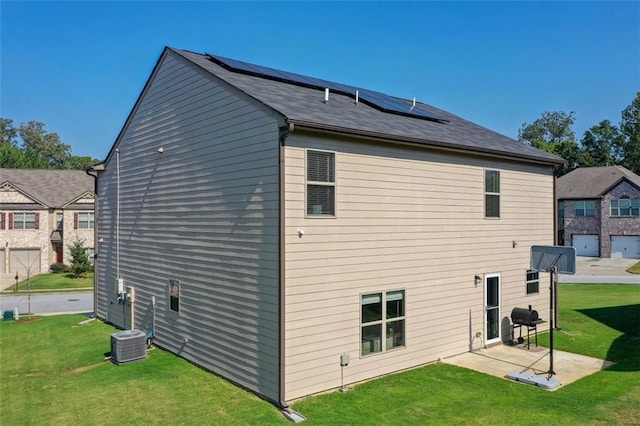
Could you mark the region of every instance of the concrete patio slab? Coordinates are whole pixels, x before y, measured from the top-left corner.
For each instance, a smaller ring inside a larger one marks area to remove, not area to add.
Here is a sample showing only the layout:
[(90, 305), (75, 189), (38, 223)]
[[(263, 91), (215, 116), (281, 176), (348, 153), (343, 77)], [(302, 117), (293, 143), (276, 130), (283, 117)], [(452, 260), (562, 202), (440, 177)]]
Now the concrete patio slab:
[[(442, 362), (470, 369), (498, 377), (505, 378), (509, 373), (521, 372), (543, 376), (546, 380), (549, 369), (549, 349), (541, 347), (532, 347), (528, 350), (525, 345), (512, 346), (504, 345), (498, 345), (488, 348), (480, 349), (443, 359)], [(556, 374), (551, 377), (560, 382), (560, 386), (547, 390), (554, 390), (567, 385), (579, 379), (611, 366), (613, 362), (598, 359), (562, 351), (554, 350), (554, 369)]]

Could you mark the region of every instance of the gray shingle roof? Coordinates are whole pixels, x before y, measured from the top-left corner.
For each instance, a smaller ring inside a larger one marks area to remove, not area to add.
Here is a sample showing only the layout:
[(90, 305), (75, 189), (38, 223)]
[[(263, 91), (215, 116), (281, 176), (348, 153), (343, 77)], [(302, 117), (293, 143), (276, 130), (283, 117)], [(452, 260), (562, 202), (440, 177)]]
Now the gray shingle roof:
[(600, 198), (610, 189), (623, 179), (627, 179), (640, 188), (640, 177), (622, 166), (609, 166), (605, 167), (601, 167), (579, 168), (557, 179), (557, 195), (558, 199), (583, 199)]
[(170, 48), (168, 50), (176, 53), (196, 65), (239, 89), (248, 95), (266, 105), (289, 121), (297, 125), (326, 128), (347, 133), (378, 137), (391, 140), (404, 141), (433, 146), (485, 153), (560, 165), (564, 161), (556, 156), (537, 149), (473, 123), (436, 107), (420, 103), (421, 107), (449, 122), (438, 122), (387, 113), (362, 103), (355, 104), (353, 97), (332, 93), (328, 103), (324, 103), (324, 91), (230, 71), (210, 60), (206, 55)]
[(89, 192), (93, 194), (94, 186), (94, 179), (81, 170), (51, 170), (29, 169), (0, 169), (0, 185), (8, 183), (43, 205), (50, 208), (60, 208), (74, 201), (86, 193)]

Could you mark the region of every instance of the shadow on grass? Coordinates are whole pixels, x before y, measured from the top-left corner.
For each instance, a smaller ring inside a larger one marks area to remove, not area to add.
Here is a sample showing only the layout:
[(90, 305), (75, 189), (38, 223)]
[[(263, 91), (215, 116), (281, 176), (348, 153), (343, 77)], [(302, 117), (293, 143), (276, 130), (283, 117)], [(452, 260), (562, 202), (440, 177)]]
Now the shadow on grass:
[(609, 368), (610, 370), (623, 371), (640, 371), (640, 304), (631, 305), (586, 309), (578, 309), (577, 311), (582, 313), (595, 320), (607, 326), (616, 329), (624, 334), (613, 341), (607, 353), (607, 359), (616, 361), (615, 365)]

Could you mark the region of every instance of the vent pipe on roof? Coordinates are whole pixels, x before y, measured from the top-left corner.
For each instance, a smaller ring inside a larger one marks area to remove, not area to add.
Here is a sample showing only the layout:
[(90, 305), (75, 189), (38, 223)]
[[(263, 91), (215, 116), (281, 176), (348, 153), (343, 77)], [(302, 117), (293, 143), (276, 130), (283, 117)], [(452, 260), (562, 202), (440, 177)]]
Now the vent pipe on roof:
[(329, 88), (325, 88), (325, 92), (324, 103), (328, 103), (329, 99)]
[(357, 89), (355, 92), (355, 103), (358, 104), (359, 100), (359, 92)]

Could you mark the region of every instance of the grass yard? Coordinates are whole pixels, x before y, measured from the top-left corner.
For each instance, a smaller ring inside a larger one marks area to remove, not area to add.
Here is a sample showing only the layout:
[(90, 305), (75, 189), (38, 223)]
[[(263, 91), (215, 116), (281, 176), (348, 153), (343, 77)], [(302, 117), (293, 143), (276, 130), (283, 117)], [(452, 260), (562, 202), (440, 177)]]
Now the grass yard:
[[(30, 278), (29, 283), (30, 290), (39, 291), (49, 290), (54, 291), (79, 289), (84, 288), (93, 288), (94, 283), (93, 280), (94, 275), (93, 272), (87, 272), (84, 277), (78, 278), (73, 278), (71, 274), (67, 273), (41, 273)], [(27, 280), (24, 280), (18, 283), (18, 291), (27, 291)], [(6, 293), (15, 292), (15, 284), (3, 291)]]
[(640, 262), (638, 262), (626, 270), (628, 272), (634, 274), (640, 274)]
[[(640, 287), (619, 285), (560, 285), (560, 322), (564, 332), (556, 334), (556, 348), (618, 361), (616, 365), (552, 392), (448, 365), (438, 363), (360, 384), (346, 393), (331, 393), (308, 398), (294, 404), (294, 408), (308, 418), (305, 424), (331, 425), (408, 424), (468, 424), (569, 425), (640, 424)], [(33, 322), (0, 322), (0, 403), (2, 424), (184, 424), (249, 425), (288, 424), (275, 407), (251, 394), (162, 350), (153, 349), (146, 360), (117, 367), (103, 360), (103, 353), (110, 351), (109, 335), (116, 330), (98, 320), (83, 326), (77, 324), (85, 318), (76, 314), (41, 318)]]

